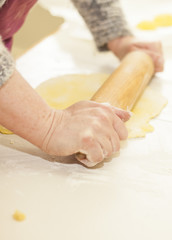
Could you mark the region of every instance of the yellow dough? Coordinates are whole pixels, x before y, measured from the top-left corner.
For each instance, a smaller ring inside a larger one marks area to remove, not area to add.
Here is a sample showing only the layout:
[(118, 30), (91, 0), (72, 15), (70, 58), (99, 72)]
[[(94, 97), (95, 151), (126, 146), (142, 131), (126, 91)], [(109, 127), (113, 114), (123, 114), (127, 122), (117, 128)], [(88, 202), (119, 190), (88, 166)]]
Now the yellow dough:
[(145, 137), (146, 133), (148, 132), (152, 132), (154, 129), (149, 123), (150, 120), (158, 115), (165, 106), (167, 103), (167, 99), (164, 97), (159, 93), (149, 87), (147, 87), (144, 92), (143, 94), (132, 110), (133, 114), (129, 121), (126, 124), (129, 134), (129, 138), (141, 137)]
[(156, 25), (153, 21), (144, 21), (140, 22), (137, 26), (137, 28), (141, 29), (142, 30), (155, 30), (157, 26)]
[[(59, 109), (63, 109), (78, 101), (85, 100), (89, 100), (100, 86), (101, 86), (108, 76), (107, 74), (99, 74), (81, 75), (78, 74), (74, 75), (66, 75), (53, 79), (48, 80), (37, 87), (37, 92), (45, 99), (48, 104), (54, 108)], [(150, 132), (153, 131), (153, 127), (149, 123), (150, 119), (158, 115), (166, 104), (167, 104), (167, 100), (162, 96), (154, 90), (149, 87), (147, 87), (140, 99), (133, 109), (133, 115), (130, 120), (126, 124), (129, 131), (129, 138), (141, 137), (145, 136), (146, 132)]]
[(160, 14), (162, 15), (157, 15), (154, 19), (153, 21), (143, 21), (138, 24), (137, 27), (138, 28), (142, 30), (154, 30), (158, 27), (167, 27), (172, 26), (172, 15), (170, 14)]
[(66, 108), (74, 103), (75, 103), (82, 100), (89, 100), (102, 84), (108, 76), (107, 74), (92, 74), (88, 75), (75, 74), (71, 75), (66, 75), (53, 79), (51, 79), (39, 85), (36, 90), (46, 101), (50, 106), (58, 109), (62, 109)]
[(26, 216), (22, 213), (19, 211), (17, 209), (13, 215), (13, 218), (17, 221), (24, 221), (26, 218)]
[(163, 14), (159, 15), (154, 18), (154, 22), (156, 26), (161, 27), (165, 27), (172, 26), (172, 15), (170, 14)]
[(0, 133), (7, 134), (14, 134), (9, 130), (7, 129), (2, 126), (0, 126)]

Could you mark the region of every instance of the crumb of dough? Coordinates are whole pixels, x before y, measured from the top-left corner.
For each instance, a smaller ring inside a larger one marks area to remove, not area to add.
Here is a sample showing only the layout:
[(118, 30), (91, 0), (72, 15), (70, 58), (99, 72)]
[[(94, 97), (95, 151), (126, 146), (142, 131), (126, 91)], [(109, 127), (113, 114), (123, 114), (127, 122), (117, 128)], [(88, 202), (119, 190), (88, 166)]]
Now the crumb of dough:
[(172, 15), (170, 14), (163, 14), (156, 16), (154, 19), (154, 24), (158, 27), (165, 27), (172, 26)]
[(10, 140), (10, 144), (14, 144), (14, 140)]
[(140, 22), (137, 26), (137, 28), (141, 29), (142, 30), (154, 30), (158, 27), (157, 26), (153, 21), (144, 21)]
[(17, 210), (16, 210), (14, 214), (13, 215), (13, 219), (15, 219), (17, 221), (24, 221), (26, 218), (25, 214), (24, 214), (21, 212)]

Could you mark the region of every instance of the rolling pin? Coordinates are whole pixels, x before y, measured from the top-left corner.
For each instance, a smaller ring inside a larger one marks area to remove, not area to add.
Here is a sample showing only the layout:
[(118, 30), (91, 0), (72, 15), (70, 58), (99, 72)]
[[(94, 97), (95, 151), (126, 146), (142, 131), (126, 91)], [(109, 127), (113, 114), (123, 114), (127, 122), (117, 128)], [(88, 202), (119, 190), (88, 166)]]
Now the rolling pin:
[[(124, 59), (121, 62), (119, 66), (109, 77), (92, 97), (91, 100), (101, 103), (109, 103), (114, 106), (128, 111), (131, 110), (143, 92), (145, 88), (150, 81), (154, 73), (154, 65), (152, 60), (150, 56), (145, 53), (141, 51), (135, 51), (126, 55)], [(86, 155), (82, 153), (77, 153), (76, 158), (82, 160), (86, 158)]]

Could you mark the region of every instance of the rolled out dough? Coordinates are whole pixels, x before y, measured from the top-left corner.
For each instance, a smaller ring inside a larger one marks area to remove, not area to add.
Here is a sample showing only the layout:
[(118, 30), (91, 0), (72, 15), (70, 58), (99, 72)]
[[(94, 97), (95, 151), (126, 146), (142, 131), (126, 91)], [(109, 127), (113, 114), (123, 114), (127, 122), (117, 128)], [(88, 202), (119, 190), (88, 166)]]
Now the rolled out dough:
[[(47, 103), (52, 107), (58, 109), (63, 109), (79, 101), (84, 100), (89, 100), (107, 78), (109, 76), (106, 74), (90, 74), (88, 75), (75, 74), (71, 75), (66, 75), (55, 78), (44, 82), (38, 86), (36, 90), (40, 96), (42, 96)], [(151, 119), (158, 115), (166, 104), (167, 104), (167, 100), (159, 93), (154, 90), (150, 87), (147, 87), (139, 100), (132, 110), (133, 114), (129, 121), (126, 124), (129, 134), (129, 138), (141, 137), (145, 136), (147, 132), (151, 132), (155, 129), (149, 124), (150, 119)], [(0, 132), (6, 134), (11, 134), (10, 131), (0, 126)]]
[[(89, 100), (97, 90), (101, 86), (108, 76), (107, 74), (94, 74), (86, 75), (75, 74), (71, 75), (66, 75), (55, 78), (56, 79), (51, 79), (45, 82), (38, 86), (36, 90), (45, 100), (48, 104), (54, 108), (59, 109), (63, 109), (78, 101), (85, 100)], [(129, 138), (141, 137), (145, 136), (147, 132), (151, 132), (155, 129), (149, 124), (150, 119), (151, 119), (158, 115), (166, 104), (167, 104), (167, 100), (159, 93), (149, 87), (147, 87), (140, 99), (135, 106), (132, 111), (133, 115), (130, 120), (126, 124), (127, 128), (129, 132)]]

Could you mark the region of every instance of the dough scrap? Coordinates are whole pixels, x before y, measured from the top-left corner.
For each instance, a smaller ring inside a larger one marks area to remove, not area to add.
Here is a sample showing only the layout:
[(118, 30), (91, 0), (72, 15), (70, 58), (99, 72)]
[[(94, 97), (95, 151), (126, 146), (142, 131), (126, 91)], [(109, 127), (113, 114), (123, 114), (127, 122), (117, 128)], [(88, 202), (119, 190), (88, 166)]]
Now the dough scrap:
[(137, 26), (137, 28), (141, 29), (142, 30), (155, 30), (157, 28), (156, 24), (152, 21), (144, 21), (140, 22)]
[(163, 14), (159, 15), (154, 18), (154, 23), (155, 23), (157, 27), (165, 27), (172, 26), (172, 15), (170, 14)]
[(152, 21), (143, 21), (138, 24), (137, 27), (138, 28), (142, 30), (154, 30), (159, 27), (167, 27), (172, 26), (172, 15), (170, 14), (159, 14), (161, 15), (157, 15)]
[[(87, 75), (74, 74), (70, 75), (66, 75), (58, 77), (54, 79), (51, 79), (39, 85), (36, 90), (45, 100), (51, 107), (58, 109), (63, 109), (78, 101), (85, 100), (89, 100), (97, 90), (101, 86), (108, 76), (107, 74), (93, 74)], [(167, 104), (167, 100), (159, 93), (149, 87), (147, 87), (144, 92), (140, 99), (135, 106), (132, 111), (133, 115), (130, 120), (126, 124), (127, 128), (129, 132), (129, 138), (141, 137), (145, 136), (147, 132), (151, 132), (155, 129), (149, 124), (150, 119), (151, 119), (158, 115), (166, 104)]]
[(26, 218), (25, 214), (24, 214), (19, 211), (17, 209), (13, 215), (13, 219), (15, 219), (17, 221), (24, 221)]

